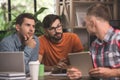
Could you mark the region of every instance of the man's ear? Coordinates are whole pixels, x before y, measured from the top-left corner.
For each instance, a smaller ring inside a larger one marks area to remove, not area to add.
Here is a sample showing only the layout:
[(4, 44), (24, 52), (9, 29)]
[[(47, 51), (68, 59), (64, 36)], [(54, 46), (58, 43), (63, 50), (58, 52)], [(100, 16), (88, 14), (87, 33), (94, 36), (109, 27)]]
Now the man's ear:
[(47, 37), (48, 33), (48, 30), (46, 29), (44, 29), (45, 34)]
[(48, 32), (47, 29), (44, 29), (44, 32), (47, 33)]
[(16, 24), (15, 27), (17, 31), (20, 31), (20, 25), (18, 24)]
[(93, 19), (90, 19), (90, 23), (91, 27), (95, 27), (96, 26), (96, 22), (95, 18), (91, 18)]

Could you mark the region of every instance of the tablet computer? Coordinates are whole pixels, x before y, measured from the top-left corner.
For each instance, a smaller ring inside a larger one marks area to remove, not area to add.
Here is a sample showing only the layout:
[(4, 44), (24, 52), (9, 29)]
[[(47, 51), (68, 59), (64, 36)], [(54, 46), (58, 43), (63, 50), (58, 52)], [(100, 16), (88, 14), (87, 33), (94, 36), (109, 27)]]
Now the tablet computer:
[(68, 56), (71, 66), (78, 68), (82, 73), (83, 78), (84, 76), (88, 76), (89, 78), (89, 73), (88, 73), (90, 69), (94, 68), (93, 67), (93, 63), (92, 58), (90, 54), (90, 52), (78, 52), (74, 53), (70, 53)]

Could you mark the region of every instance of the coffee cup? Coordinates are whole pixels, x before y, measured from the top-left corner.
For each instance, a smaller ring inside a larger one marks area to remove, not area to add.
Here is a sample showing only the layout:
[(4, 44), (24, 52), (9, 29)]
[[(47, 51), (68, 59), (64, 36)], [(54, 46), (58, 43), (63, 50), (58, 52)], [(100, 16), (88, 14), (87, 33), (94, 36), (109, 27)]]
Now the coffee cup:
[(31, 80), (38, 80), (39, 69), (39, 65), (40, 65), (39, 61), (30, 61), (29, 64), (30, 74)]

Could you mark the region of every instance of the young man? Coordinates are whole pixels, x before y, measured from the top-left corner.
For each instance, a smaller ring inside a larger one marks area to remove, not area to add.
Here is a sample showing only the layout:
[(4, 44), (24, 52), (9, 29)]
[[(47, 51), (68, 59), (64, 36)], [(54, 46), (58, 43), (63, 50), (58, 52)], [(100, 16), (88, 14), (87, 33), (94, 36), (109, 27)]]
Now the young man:
[(50, 14), (46, 16), (43, 21), (43, 25), (45, 32), (45, 34), (44, 35), (39, 37), (39, 42), (40, 40), (41, 44), (39, 52), (39, 59), (41, 62), (42, 63), (45, 65), (45, 70), (51, 71), (53, 68), (57, 66), (57, 67), (64, 68), (68, 65), (66, 65), (68, 62), (68, 58), (67, 60), (68, 53), (77, 52), (79, 52), (83, 50), (83, 47), (79, 38), (76, 34), (72, 33), (63, 33), (63, 29), (60, 17), (56, 15), (52, 14)]
[[(110, 18), (108, 9), (102, 4), (94, 4), (96, 5), (92, 5), (88, 10), (87, 13), (86, 22), (86, 26), (89, 33), (96, 36), (97, 38), (92, 44), (91, 49), (90, 49), (94, 64), (94, 68), (89, 71), (90, 76), (99, 78), (101, 80), (120, 80), (120, 30), (116, 30), (113, 28), (112, 27), (109, 23)], [(68, 76), (72, 79), (74, 79), (82, 77), (82, 73), (78, 70), (74, 68), (70, 68), (72, 69), (68, 69)]]
[(16, 19), (16, 22), (15, 26), (16, 30), (16, 33), (9, 36), (3, 39), (0, 43), (0, 51), (24, 51), (26, 68), (26, 73), (30, 72), (29, 71), (29, 67), (28, 65), (29, 61), (34, 61), (38, 60), (38, 55), (39, 43), (38, 38), (34, 35), (35, 29), (35, 20), (32, 14), (28, 13), (24, 13), (20, 14)]

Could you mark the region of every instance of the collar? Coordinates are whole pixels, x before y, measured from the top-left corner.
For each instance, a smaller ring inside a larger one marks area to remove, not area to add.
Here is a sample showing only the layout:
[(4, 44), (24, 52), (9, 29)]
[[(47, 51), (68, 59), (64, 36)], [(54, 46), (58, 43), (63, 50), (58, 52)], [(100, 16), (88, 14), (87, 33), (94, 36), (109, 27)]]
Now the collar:
[(109, 29), (103, 40), (106, 42), (109, 42), (110, 38), (112, 37), (114, 33), (114, 29), (112, 27), (110, 28)]
[(110, 27), (105, 36), (103, 40), (102, 41), (99, 39), (96, 40), (96, 42), (100, 45), (102, 45), (104, 43), (109, 42), (110, 38), (112, 37), (114, 33), (114, 29), (111, 27)]
[(16, 46), (21, 47), (19, 46), (23, 46), (22, 45), (21, 41), (17, 34), (16, 32), (13, 36), (15, 38), (15, 42)]

